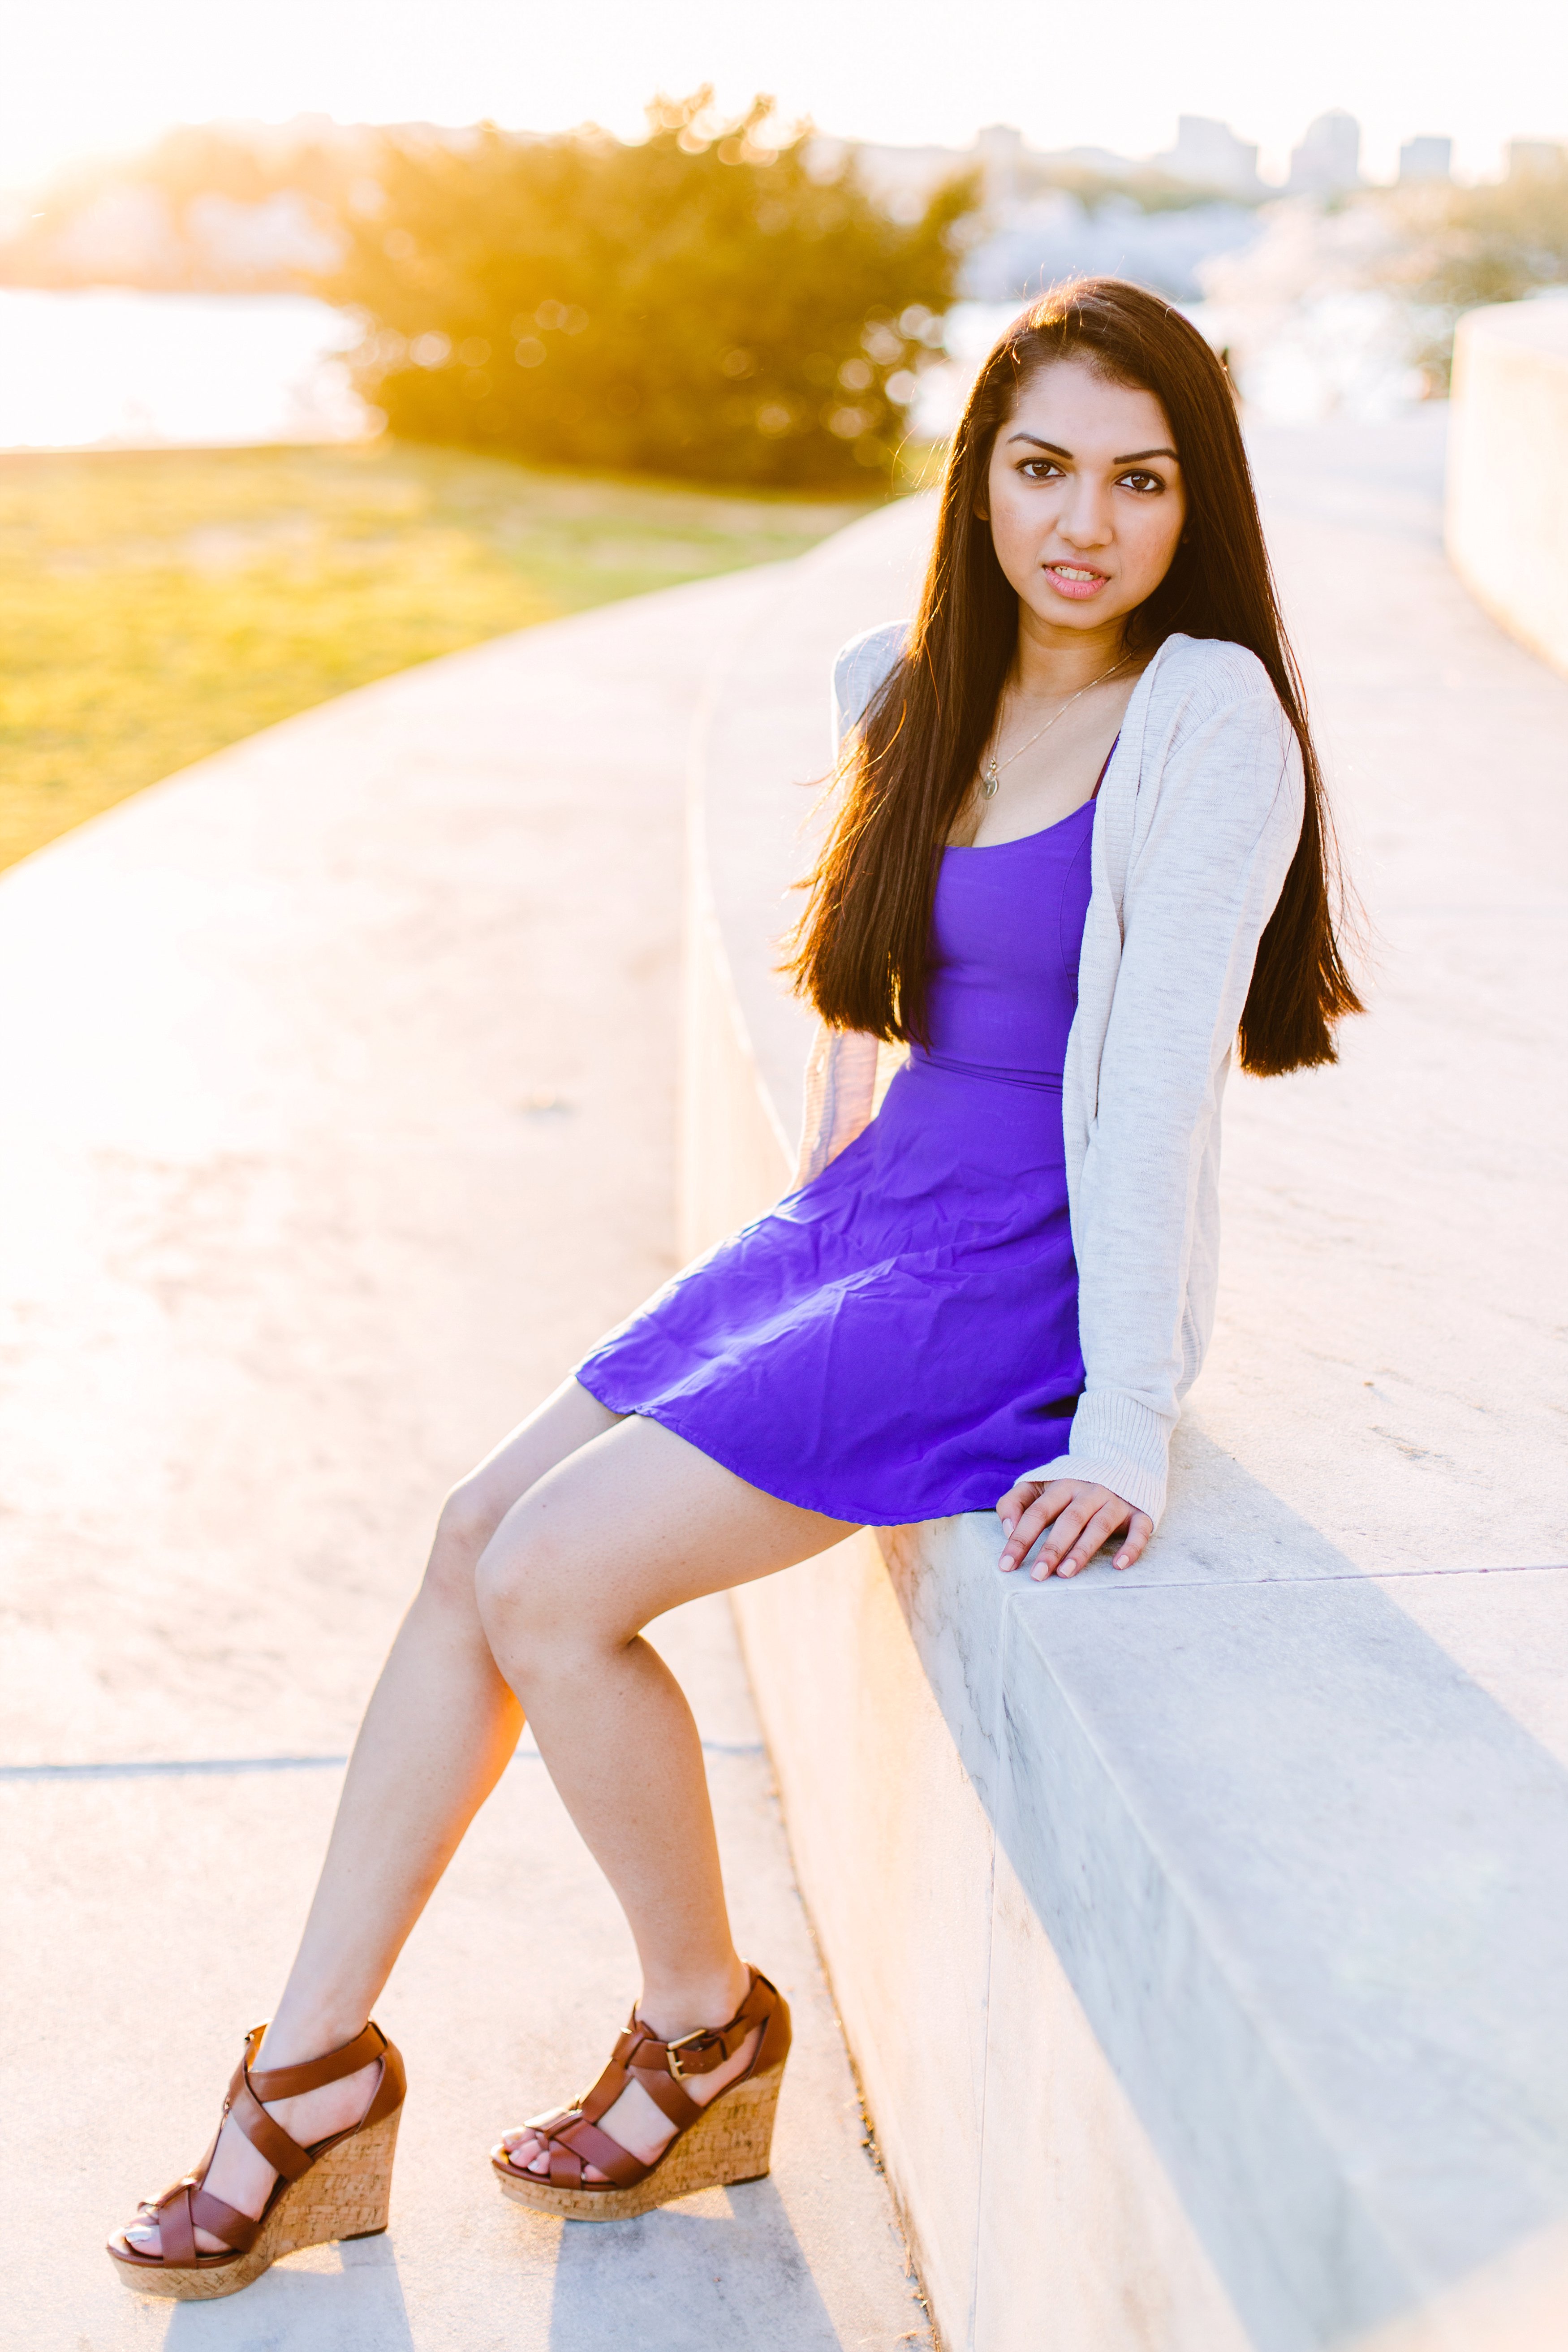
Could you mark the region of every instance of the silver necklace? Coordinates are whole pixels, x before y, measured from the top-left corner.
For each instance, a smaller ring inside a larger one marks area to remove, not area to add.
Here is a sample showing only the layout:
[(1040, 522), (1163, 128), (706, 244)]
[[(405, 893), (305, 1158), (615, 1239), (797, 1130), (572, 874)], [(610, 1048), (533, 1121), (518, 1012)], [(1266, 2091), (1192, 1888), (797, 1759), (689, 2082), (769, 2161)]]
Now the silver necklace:
[(982, 796), (988, 801), (994, 798), (998, 788), (1000, 769), (1011, 764), (1056, 724), (1082, 695), (1116, 674), (1131, 656), (1124, 655), (1112, 668), (1076, 691), (1047, 722), (1005, 760), (999, 761), (995, 751), (982, 771), (980, 783)]

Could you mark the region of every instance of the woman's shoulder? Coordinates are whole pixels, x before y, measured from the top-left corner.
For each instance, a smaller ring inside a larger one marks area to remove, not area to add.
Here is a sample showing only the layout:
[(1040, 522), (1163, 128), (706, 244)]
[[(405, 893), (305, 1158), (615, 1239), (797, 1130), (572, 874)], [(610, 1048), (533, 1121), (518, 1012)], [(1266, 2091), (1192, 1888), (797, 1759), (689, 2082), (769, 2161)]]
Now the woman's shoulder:
[(833, 667), (833, 695), (841, 733), (862, 717), (869, 703), (904, 650), (911, 625), (907, 620), (897, 620), (874, 626), (852, 638), (838, 651)]
[(1250, 649), (1228, 640), (1194, 637), (1176, 632), (1163, 643), (1152, 665), (1150, 704), (1196, 706), (1195, 714), (1206, 718), (1230, 705), (1258, 701), (1279, 707), (1276, 690), (1263, 664)]
[(1274, 821), (1299, 831), (1303, 782), (1301, 751), (1294, 729), (1260, 658), (1239, 643), (1176, 635), (1167, 639), (1155, 657), (1142, 735), (1138, 787), (1166, 812), (1171, 826), (1247, 830)]

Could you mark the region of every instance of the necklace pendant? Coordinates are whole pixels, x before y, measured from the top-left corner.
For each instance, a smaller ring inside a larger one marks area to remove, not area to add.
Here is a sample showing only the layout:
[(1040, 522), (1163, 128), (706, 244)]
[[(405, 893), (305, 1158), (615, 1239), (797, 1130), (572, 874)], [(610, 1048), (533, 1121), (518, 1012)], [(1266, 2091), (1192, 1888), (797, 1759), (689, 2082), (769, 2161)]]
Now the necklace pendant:
[(981, 795), (988, 801), (994, 798), (998, 789), (999, 778), (997, 761), (994, 756), (981, 777)]

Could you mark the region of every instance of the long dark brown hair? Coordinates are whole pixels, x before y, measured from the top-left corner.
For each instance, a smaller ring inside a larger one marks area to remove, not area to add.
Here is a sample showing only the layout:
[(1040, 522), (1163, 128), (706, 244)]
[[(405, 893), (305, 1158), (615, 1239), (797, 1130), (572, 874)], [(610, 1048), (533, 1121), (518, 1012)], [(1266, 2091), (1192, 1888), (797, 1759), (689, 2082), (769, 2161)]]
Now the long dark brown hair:
[(991, 445), (1029, 379), (1063, 357), (1083, 357), (1110, 380), (1153, 394), (1172, 426), (1188, 494), (1183, 541), (1160, 585), (1127, 620), (1128, 646), (1150, 651), (1175, 632), (1245, 646), (1263, 665), (1301, 745), (1306, 803), (1299, 845), (1257, 954), (1239, 1032), (1242, 1067), (1263, 1076), (1333, 1061), (1335, 1022), (1362, 1009), (1335, 939), (1338, 859), (1297, 666), (1286, 637), (1228, 378), (1197, 329), (1160, 299), (1122, 280), (1098, 278), (1073, 282), (1045, 296), (1009, 326), (982, 366), (952, 446), (921, 604), (905, 652), (873, 698), (849, 744), (844, 803), (808, 886), (810, 895), (787, 969), (829, 1024), (916, 1043), (925, 1038), (928, 942), (938, 864), (990, 734), (1018, 637), (1018, 598), (998, 564), (986, 512)]

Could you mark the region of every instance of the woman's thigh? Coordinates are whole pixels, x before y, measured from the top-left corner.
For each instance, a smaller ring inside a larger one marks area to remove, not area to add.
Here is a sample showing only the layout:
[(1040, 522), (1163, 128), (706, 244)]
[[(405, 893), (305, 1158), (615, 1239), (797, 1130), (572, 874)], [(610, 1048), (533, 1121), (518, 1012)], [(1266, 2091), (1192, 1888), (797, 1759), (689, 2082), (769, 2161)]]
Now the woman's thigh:
[(438, 1548), (443, 1535), (454, 1540), (455, 1548), (475, 1560), (515, 1504), (541, 1478), (585, 1445), (615, 1427), (620, 1420), (575, 1381), (569, 1379), (471, 1470), (454, 1489), (442, 1511)]
[(649, 1621), (685, 1601), (763, 1577), (826, 1549), (853, 1532), (855, 1527), (763, 1493), (654, 1422), (632, 1415), (614, 1423), (537, 1479), (510, 1508), (486, 1549), (478, 1572), (482, 1610), (497, 1609), (528, 1631), (622, 1642), (632, 1639)]

